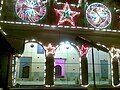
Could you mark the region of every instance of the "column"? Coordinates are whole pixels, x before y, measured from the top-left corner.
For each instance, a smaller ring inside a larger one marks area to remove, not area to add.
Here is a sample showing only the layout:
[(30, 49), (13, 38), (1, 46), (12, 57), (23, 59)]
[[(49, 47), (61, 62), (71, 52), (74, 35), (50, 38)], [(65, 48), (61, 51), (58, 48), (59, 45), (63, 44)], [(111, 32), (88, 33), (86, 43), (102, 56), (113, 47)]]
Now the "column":
[(45, 85), (54, 85), (54, 59), (53, 54), (48, 54), (50, 55), (46, 56), (46, 74), (45, 81)]
[(118, 55), (117, 49), (116, 49), (113, 47), (112, 46), (110, 52), (111, 56), (112, 68), (112, 75), (113, 73), (112, 80), (112, 84), (114, 85), (118, 85), (119, 83), (119, 73), (118, 64), (118, 60), (117, 53)]
[(82, 85), (88, 85), (88, 64), (86, 55), (88, 52), (88, 45), (86, 44), (82, 44), (80, 47), (81, 61), (81, 67), (82, 81)]
[(88, 64), (86, 56), (82, 56), (81, 59), (81, 66), (82, 78), (82, 85), (88, 85)]
[(55, 47), (52, 46), (50, 42), (46, 48), (45, 46), (46, 54), (46, 74), (45, 81), (45, 85), (50, 85), (50, 86), (54, 84), (54, 53)]
[(118, 64), (118, 60), (115, 56), (112, 60), (113, 72), (113, 83), (114, 85), (118, 85), (119, 83), (119, 73)]

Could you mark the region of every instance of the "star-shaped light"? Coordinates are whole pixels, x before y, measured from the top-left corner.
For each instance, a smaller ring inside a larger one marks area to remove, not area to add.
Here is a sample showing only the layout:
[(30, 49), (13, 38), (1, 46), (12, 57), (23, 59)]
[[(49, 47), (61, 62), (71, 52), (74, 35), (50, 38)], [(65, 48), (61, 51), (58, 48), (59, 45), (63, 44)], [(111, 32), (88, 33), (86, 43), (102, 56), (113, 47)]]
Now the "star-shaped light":
[(116, 50), (113, 46), (110, 51), (111, 56), (112, 60), (115, 56), (116, 58), (118, 54), (117, 49)]
[(66, 2), (63, 8), (63, 10), (53, 9), (57, 12), (55, 13), (60, 15), (60, 18), (57, 25), (59, 25), (67, 21), (68, 22), (73, 26), (75, 26), (75, 23), (73, 19), (75, 16), (80, 14), (80, 12), (72, 11), (71, 10), (68, 3)]
[(52, 46), (50, 42), (46, 48), (45, 46), (46, 53), (47, 55), (52, 54), (54, 54), (55, 47)]
[(83, 44), (80, 48), (81, 56), (86, 55), (88, 52), (88, 47), (84, 45)]

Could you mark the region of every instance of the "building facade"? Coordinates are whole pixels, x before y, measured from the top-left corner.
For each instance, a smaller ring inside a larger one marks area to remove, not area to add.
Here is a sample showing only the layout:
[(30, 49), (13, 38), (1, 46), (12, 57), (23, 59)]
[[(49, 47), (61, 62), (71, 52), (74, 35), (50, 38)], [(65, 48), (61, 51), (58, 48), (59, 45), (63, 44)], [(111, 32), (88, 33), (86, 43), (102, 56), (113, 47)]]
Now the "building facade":
[(94, 87), (99, 86), (99, 85), (119, 87), (120, 85), (119, 80), (120, 66), (119, 68), (120, 50), (119, 52), (120, 44), (119, 36), (120, 28), (120, 4), (118, 0), (58, 0), (0, 0), (0, 31), (1, 35), (0, 42), (0, 48), (1, 52), (0, 57), (0, 70), (2, 74), (0, 78), (1, 80), (0, 87), (5, 89), (9, 87), (22, 85), (26, 85), (30, 86), (31, 85), (50, 86), (68, 85), (66, 86), (72, 85), (76, 86), (85, 87), (94, 85)]
[[(85, 63), (81, 63), (81, 57), (82, 57), (80, 53), (81, 52), (77, 45), (74, 44), (67, 41), (68, 42), (64, 42), (60, 43), (60, 45), (55, 48), (54, 53), (54, 61), (53, 68), (52, 68), (54, 72), (53, 73), (53, 85), (76, 85), (81, 86), (85, 83), (82, 82), (83, 73), (82, 75), (82, 68), (87, 67), (87, 72), (85, 73), (87, 77), (84, 78), (88, 78), (88, 82), (87, 85), (92, 85), (94, 84), (94, 80), (95, 78), (95, 84), (98, 85), (111, 85), (112, 81), (111, 65), (111, 58), (110, 53), (107, 53), (101, 50), (97, 50), (96, 48), (93, 48), (94, 54), (94, 63), (95, 73), (95, 77), (94, 79), (93, 76), (93, 68), (92, 55), (92, 51), (91, 46), (88, 50), (88, 52), (86, 56), (87, 58), (87, 66), (85, 66)], [(23, 54), (18, 58), (17, 56), (16, 59), (15, 71), (13, 74), (14, 79), (13, 80), (13, 85), (15, 85), (19, 83), (21, 85), (46, 85), (45, 83), (47, 70), (45, 69), (47, 68), (46, 53), (45, 46), (44, 46), (36, 41), (30, 41), (25, 44), (25, 48)], [(83, 66), (80, 64), (84, 64), (84, 67), (80, 67)], [(49, 62), (48, 64), (50, 64)], [(49, 68), (51, 68), (50, 66)]]

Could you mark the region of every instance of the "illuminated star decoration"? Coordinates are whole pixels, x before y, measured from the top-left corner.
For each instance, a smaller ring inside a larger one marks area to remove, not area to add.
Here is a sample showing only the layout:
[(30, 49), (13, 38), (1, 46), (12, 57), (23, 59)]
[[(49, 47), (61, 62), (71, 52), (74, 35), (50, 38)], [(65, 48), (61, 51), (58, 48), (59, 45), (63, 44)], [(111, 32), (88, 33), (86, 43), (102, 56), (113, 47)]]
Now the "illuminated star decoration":
[(56, 15), (59, 14), (60, 16), (60, 18), (57, 25), (59, 25), (67, 21), (68, 22), (73, 26), (75, 26), (74, 20), (73, 19), (75, 16), (80, 14), (80, 12), (72, 11), (71, 10), (68, 3), (66, 2), (63, 8), (63, 10), (54, 9), (56, 13)]
[(87, 54), (88, 52), (88, 47), (84, 45), (83, 44), (80, 48), (81, 56), (83, 56)]
[(112, 59), (116, 57), (117, 57), (118, 52), (117, 51), (113, 46), (110, 51), (111, 57)]
[(50, 42), (46, 48), (45, 46), (46, 53), (47, 55), (52, 54), (54, 54), (55, 47), (52, 46)]

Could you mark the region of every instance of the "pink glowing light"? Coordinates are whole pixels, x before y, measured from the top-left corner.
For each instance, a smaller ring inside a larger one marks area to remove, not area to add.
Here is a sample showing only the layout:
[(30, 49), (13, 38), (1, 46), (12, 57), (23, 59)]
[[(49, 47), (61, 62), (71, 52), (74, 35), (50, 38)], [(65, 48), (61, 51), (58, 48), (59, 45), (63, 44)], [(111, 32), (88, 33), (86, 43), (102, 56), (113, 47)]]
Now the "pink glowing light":
[(80, 48), (81, 56), (86, 55), (88, 52), (88, 47), (84, 45), (83, 44)]
[(58, 59), (60, 58), (56, 59), (55, 60), (55, 66), (60, 65), (62, 70), (61, 71), (61, 76), (64, 76), (64, 73), (65, 61), (64, 59)]

